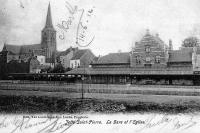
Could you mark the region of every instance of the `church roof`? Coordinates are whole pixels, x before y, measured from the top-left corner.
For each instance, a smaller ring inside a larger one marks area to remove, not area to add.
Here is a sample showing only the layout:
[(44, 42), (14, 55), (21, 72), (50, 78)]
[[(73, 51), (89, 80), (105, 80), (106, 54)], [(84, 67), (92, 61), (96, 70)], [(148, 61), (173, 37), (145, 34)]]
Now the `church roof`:
[(130, 56), (128, 52), (123, 52), (125, 53), (111, 53), (109, 54), (99, 58), (97, 62), (93, 63), (94, 64), (119, 64), (130, 63)]
[(23, 45), (22, 44), (20, 53), (28, 53), (33, 50), (34, 52), (34, 50), (38, 50), (42, 49), (40, 44), (35, 44), (31, 45)]
[(11, 54), (15, 54), (18, 55), (22, 54), (29, 53), (32, 51), (41, 49), (41, 45), (40, 44), (26, 45), (17, 45), (5, 44), (3, 49), (7, 51)]
[(21, 46), (15, 45), (4, 44), (4, 46), (3, 50), (5, 50), (9, 52), (11, 53), (9, 54), (20, 54)]

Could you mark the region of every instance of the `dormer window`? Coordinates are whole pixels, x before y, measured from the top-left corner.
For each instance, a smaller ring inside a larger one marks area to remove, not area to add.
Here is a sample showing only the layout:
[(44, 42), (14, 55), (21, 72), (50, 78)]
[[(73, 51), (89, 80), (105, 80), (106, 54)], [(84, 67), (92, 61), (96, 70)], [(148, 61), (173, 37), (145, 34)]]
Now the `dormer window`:
[(160, 63), (160, 56), (156, 56), (155, 58), (155, 62), (158, 63)]
[(146, 46), (145, 48), (145, 52), (149, 52), (148, 53), (151, 51), (150, 46)]

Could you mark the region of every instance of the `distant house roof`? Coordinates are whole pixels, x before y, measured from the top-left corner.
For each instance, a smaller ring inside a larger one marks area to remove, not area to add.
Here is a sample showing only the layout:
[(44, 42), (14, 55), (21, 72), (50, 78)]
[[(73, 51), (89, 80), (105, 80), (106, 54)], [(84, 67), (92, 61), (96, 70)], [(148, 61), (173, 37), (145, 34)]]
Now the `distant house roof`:
[(111, 53), (102, 57), (101, 57), (94, 63), (92, 64), (119, 64), (130, 63), (130, 56), (128, 52), (124, 53)]
[(191, 48), (185, 48), (187, 49), (177, 50), (173, 51), (169, 53), (169, 62), (192, 62), (192, 53), (193, 49)]
[(63, 56), (67, 55), (72, 51), (78, 50), (78, 48), (73, 48), (71, 47), (67, 49), (64, 51), (60, 51), (58, 54), (58, 56)]
[(12, 54), (19, 54), (30, 53), (32, 51), (41, 49), (41, 45), (40, 44), (26, 45), (17, 45), (5, 44), (3, 49), (5, 52), (5, 50), (11, 53)]
[(74, 55), (71, 60), (77, 60), (81, 58), (85, 53), (89, 51), (88, 49), (80, 49), (82, 50), (78, 50), (78, 51), (74, 53)]
[(93, 62), (92, 60), (92, 64), (97, 62), (100, 58), (100, 56), (98, 57), (94, 57)]
[(200, 54), (200, 47), (197, 47), (197, 49), (196, 54)]

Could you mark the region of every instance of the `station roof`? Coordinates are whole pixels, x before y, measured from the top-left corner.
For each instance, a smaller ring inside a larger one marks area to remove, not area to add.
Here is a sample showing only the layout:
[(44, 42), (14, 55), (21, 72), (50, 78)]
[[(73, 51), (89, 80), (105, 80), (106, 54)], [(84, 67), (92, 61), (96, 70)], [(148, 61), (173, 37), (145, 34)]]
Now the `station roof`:
[(193, 74), (192, 67), (176, 68), (171, 68), (153, 69), (135, 68), (127, 68), (123, 67), (125, 68), (77, 68), (70, 71), (65, 74), (78, 75), (111, 75), (189, 75)]
[(179, 50), (171, 51), (169, 54), (169, 61), (167, 62), (192, 62), (192, 49), (188, 48), (189, 49)]
[(125, 64), (130, 63), (130, 53), (128, 52), (124, 52), (126, 53), (111, 53), (107, 55), (103, 56), (98, 59), (99, 60), (93, 63), (94, 64)]

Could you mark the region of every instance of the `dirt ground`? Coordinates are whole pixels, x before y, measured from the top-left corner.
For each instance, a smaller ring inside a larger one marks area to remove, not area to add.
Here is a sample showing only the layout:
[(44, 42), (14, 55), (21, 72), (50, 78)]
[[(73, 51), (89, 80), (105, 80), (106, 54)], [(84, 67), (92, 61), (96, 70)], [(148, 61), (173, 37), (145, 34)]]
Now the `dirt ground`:
[(138, 113), (151, 112), (172, 113), (182, 113), (195, 112), (200, 111), (200, 103), (193, 101), (184, 102), (180, 104), (181, 103), (163, 103), (141, 102), (127, 102), (119, 101), (91, 99), (81, 99), (79, 98), (73, 99), (53, 97), (39, 96), (9, 96), (1, 95), (0, 98), (0, 112), (3, 113), (15, 113), (13, 114), (25, 113), (78, 113), (86, 112), (93, 113), (125, 113), (140, 112)]

